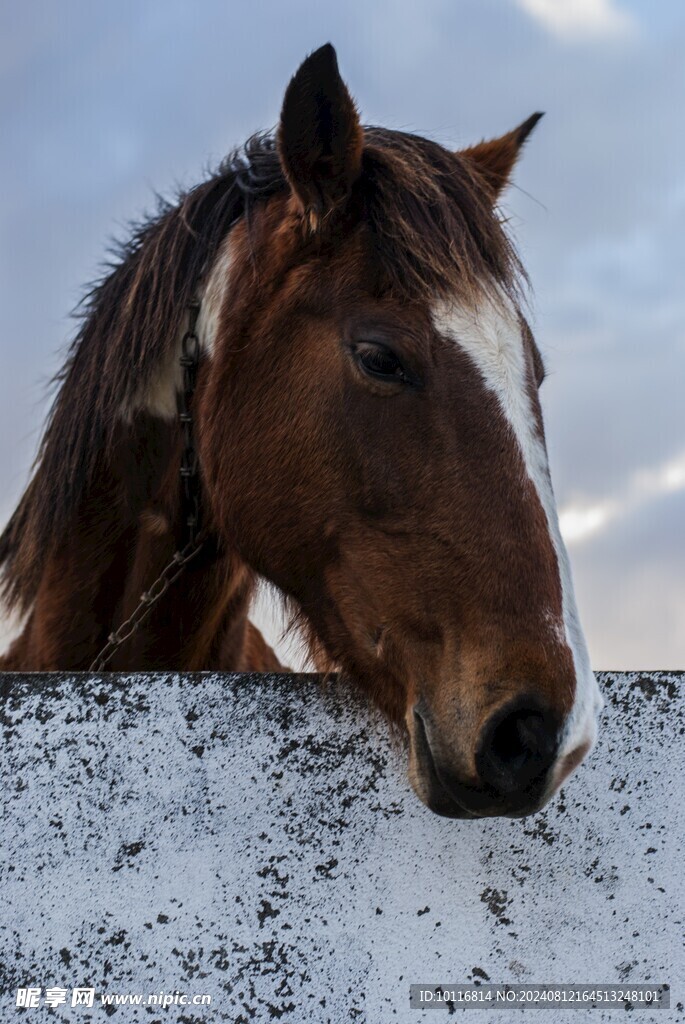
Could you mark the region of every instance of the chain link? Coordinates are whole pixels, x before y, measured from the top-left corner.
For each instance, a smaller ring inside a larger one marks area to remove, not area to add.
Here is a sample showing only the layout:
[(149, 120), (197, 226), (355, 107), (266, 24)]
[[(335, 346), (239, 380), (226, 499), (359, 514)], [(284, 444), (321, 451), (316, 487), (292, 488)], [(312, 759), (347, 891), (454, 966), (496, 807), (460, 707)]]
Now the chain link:
[(176, 551), (169, 562), (147, 590), (141, 596), (138, 604), (132, 613), (116, 630), (109, 634), (107, 641), (88, 670), (94, 672), (102, 671), (115, 653), (124, 642), (133, 636), (168, 589), (183, 572), (186, 566), (199, 552), (205, 542), (201, 531), (198, 463), (192, 415), (192, 398), (195, 390), (200, 349), (199, 339), (196, 330), (200, 307), (199, 301), (194, 299), (188, 304), (188, 330), (183, 334), (180, 360), (183, 376), (182, 389), (179, 396), (179, 419), (182, 430), (182, 448), (180, 468), (182, 515), (186, 531), (187, 541), (184, 547)]
[(180, 470), (182, 485), (183, 510), (189, 543), (193, 543), (200, 529), (200, 510), (198, 480), (198, 460), (195, 445), (191, 403), (196, 385), (200, 346), (196, 329), (200, 308), (200, 301), (192, 300), (189, 304), (189, 326), (183, 337), (180, 361), (183, 373), (183, 384), (179, 399), (179, 415), (183, 436), (183, 445)]

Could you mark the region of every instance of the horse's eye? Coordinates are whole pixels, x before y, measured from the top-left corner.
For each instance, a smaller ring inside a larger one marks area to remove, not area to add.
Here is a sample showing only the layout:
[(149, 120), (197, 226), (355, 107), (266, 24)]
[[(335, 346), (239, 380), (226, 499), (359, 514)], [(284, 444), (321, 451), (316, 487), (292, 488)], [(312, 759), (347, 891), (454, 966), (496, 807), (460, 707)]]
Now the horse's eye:
[(357, 360), (363, 371), (372, 378), (387, 381), (396, 381), (402, 383), (411, 383), (411, 379), (395, 353), (383, 345), (375, 342), (360, 342), (355, 345), (354, 349)]

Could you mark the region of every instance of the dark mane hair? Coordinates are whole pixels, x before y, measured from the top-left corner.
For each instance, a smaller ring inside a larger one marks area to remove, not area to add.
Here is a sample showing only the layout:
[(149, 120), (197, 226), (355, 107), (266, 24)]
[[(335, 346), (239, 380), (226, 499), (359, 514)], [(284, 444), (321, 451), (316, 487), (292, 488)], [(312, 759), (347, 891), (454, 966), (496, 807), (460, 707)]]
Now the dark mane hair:
[(0, 563), (4, 571), (4, 597), (9, 606), (25, 611), (34, 598), (45, 561), (56, 540), (64, 533), (80, 496), (91, 481), (98, 461), (111, 449), (122, 405), (149, 380), (164, 353), (178, 335), (188, 303), (197, 284), (232, 224), (250, 209), (251, 204), (286, 188), (272, 136), (262, 135), (251, 138), (242, 150), (233, 152), (207, 181), (178, 196), (176, 205), (159, 199), (156, 215), (133, 227), (130, 240), (115, 246), (113, 261), (107, 265), (105, 276), (91, 287), (75, 312), (82, 324), (70, 345), (65, 363), (53, 382), (57, 389), (34, 465), (32, 479), (0, 539)]
[[(147, 383), (181, 329), (188, 302), (231, 226), (255, 205), (287, 189), (273, 135), (258, 135), (229, 157), (207, 181), (180, 195), (175, 205), (160, 202), (156, 216), (134, 227), (130, 240), (118, 248), (105, 276), (91, 288), (77, 311), (82, 324), (70, 346), (65, 364), (54, 381), (58, 388), (26, 491), (0, 539), (0, 563), (5, 601), (25, 612), (35, 597), (47, 557), (67, 531), (81, 497), (93, 481), (97, 465), (111, 453), (121, 409)], [(409, 134), (372, 127), (365, 129), (364, 171), (359, 187), (377, 258), (393, 290), (400, 294), (458, 296), (472, 302), (489, 282), (516, 299), (523, 272), (482, 178), (468, 161), (430, 141)]]

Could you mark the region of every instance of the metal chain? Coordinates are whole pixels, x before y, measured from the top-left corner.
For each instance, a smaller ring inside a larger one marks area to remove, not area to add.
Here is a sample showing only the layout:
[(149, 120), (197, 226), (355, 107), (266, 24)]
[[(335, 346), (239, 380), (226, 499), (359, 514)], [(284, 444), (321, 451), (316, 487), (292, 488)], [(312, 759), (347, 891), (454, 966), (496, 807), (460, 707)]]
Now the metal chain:
[(148, 589), (141, 596), (138, 604), (132, 613), (118, 628), (109, 635), (106, 643), (91, 665), (89, 671), (94, 672), (102, 671), (120, 646), (135, 633), (167, 590), (183, 572), (187, 564), (199, 553), (204, 543), (200, 522), (200, 506), (198, 460), (195, 444), (191, 404), (196, 385), (200, 346), (196, 330), (200, 307), (199, 301), (193, 298), (188, 305), (188, 328), (182, 339), (180, 363), (183, 371), (183, 384), (179, 399), (179, 419), (183, 434), (180, 472), (182, 488), (181, 495), (183, 517), (186, 529), (187, 542), (183, 548), (176, 551), (173, 556)]
[(183, 488), (182, 497), (185, 522), (187, 527), (189, 545), (194, 543), (200, 528), (200, 509), (198, 479), (198, 460), (195, 445), (191, 404), (196, 385), (200, 346), (196, 330), (200, 307), (199, 301), (194, 299), (188, 304), (189, 316), (188, 330), (184, 333), (180, 361), (183, 373), (183, 385), (179, 398), (179, 418), (183, 433), (183, 446), (180, 471)]

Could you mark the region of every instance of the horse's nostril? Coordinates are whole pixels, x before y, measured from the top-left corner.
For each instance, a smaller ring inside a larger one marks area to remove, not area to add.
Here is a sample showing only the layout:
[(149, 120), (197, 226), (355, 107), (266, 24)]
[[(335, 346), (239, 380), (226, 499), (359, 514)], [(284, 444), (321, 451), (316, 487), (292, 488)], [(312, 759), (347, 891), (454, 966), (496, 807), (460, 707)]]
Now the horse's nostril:
[(488, 721), (483, 729), (476, 757), (476, 767), (481, 781), (498, 795), (506, 796), (526, 788), (546, 775), (554, 762), (558, 746), (558, 730), (553, 715), (541, 709), (539, 705), (519, 700), (496, 712)]

